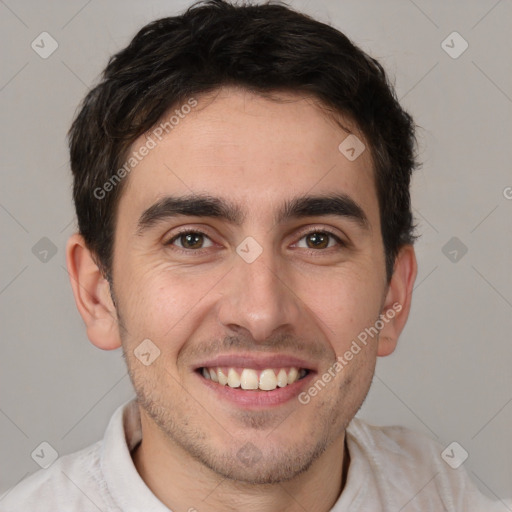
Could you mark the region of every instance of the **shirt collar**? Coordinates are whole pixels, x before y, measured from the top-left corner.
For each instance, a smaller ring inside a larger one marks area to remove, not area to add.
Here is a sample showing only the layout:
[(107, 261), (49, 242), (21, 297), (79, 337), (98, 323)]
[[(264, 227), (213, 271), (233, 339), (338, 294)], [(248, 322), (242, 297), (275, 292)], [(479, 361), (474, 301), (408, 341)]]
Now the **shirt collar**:
[(132, 460), (131, 452), (142, 439), (142, 434), (139, 408), (134, 398), (121, 406), (115, 411), (107, 427), (102, 448), (100, 463), (107, 489), (115, 503), (123, 512), (138, 512), (142, 510), (150, 512), (169, 512), (168, 508), (152, 493), (140, 476)]
[[(102, 449), (100, 463), (107, 489), (115, 503), (123, 512), (138, 512), (142, 510), (150, 512), (166, 512), (170, 511), (150, 490), (140, 476), (132, 460), (131, 453), (136, 446), (141, 442), (142, 436), (140, 413), (136, 400), (132, 399), (119, 407), (112, 416), (105, 433)], [(367, 475), (369, 468), (364, 467), (363, 458), (356, 437), (358, 421), (355, 417), (346, 431), (347, 444), (351, 460), (344, 489), (331, 511), (345, 510), (348, 505), (358, 504), (368, 489), (368, 483), (362, 475)]]

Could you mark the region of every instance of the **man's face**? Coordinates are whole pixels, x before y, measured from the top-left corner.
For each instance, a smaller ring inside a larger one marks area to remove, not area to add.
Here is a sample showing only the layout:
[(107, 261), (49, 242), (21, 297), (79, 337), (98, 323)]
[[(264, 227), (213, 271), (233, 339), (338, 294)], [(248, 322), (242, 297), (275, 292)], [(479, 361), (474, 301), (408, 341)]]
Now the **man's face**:
[[(155, 431), (163, 432), (170, 447), (192, 456), (222, 476), (248, 482), (274, 482), (289, 479), (309, 467), (328, 445), (343, 438), (343, 431), (362, 403), (369, 388), (375, 365), (378, 338), (374, 338), (305, 405), (297, 397), (324, 375), (364, 329), (373, 325), (382, 312), (386, 293), (385, 267), (378, 204), (368, 149), (351, 162), (337, 148), (348, 135), (309, 100), (285, 94), (288, 102), (276, 102), (234, 89), (224, 89), (215, 97), (197, 96), (198, 104), (130, 173), (118, 208), (113, 269), (114, 290), (120, 319), (126, 331), (121, 330), (127, 363), (143, 411)], [(169, 196), (206, 196), (233, 206), (230, 219), (195, 210), (196, 215), (155, 215), (156, 209), (143, 213)], [(154, 345), (161, 353), (150, 365), (143, 364), (133, 352), (146, 339), (152, 340), (146, 362), (154, 357)], [(294, 198), (324, 198), (339, 196), (345, 201), (309, 203), (310, 209), (293, 208)], [(239, 377), (246, 387), (260, 386), (271, 390), (232, 388)], [(132, 147), (134, 151), (148, 141), (142, 135)], [(215, 376), (229, 379), (228, 385), (215, 382)], [(357, 205), (368, 223), (356, 217)], [(215, 372), (214, 381), (203, 376), (211, 370)]]

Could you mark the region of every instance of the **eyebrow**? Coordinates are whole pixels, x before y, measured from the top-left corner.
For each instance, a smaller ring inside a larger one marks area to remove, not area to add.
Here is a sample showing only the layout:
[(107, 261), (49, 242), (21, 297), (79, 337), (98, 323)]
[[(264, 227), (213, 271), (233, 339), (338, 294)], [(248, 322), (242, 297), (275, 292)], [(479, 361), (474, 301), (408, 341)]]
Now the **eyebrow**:
[[(149, 207), (143, 212), (138, 221), (136, 235), (140, 236), (160, 222), (179, 216), (206, 217), (220, 219), (239, 226), (243, 224), (246, 215), (239, 205), (225, 199), (205, 194), (194, 194), (182, 196), (166, 196)], [(338, 193), (334, 194), (309, 196), (301, 195), (286, 201), (274, 217), (274, 223), (279, 224), (294, 219), (317, 216), (333, 215), (350, 220), (366, 231), (371, 231), (369, 220), (361, 206), (346, 194)]]

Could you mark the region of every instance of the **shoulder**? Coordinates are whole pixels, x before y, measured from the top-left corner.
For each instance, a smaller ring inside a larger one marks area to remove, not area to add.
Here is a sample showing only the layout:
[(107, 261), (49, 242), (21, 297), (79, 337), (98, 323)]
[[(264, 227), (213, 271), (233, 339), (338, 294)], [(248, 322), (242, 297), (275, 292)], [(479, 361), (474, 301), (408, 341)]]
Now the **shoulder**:
[(415, 510), (415, 502), (420, 508), (428, 503), (449, 511), (468, 510), (494, 510), (494, 502), (481, 494), (469, 476), (464, 466), (462, 447), (451, 450), (426, 435), (401, 426), (378, 426), (372, 425), (358, 418), (354, 418), (347, 428), (347, 442), (350, 452), (365, 459), (381, 494), (388, 503), (408, 505), (404, 510)]
[(41, 469), (30, 475), (5, 493), (0, 500), (0, 509), (4, 512), (47, 512), (67, 509), (72, 510), (91, 511), (106, 510), (106, 505), (100, 476), (100, 456), (102, 441), (99, 441), (81, 450), (61, 457), (46, 469)]
[(445, 475), (446, 469), (450, 469), (443, 460), (441, 456), (443, 449), (440, 444), (425, 435), (402, 426), (376, 426), (368, 423), (358, 418), (354, 418), (347, 429), (347, 440), (349, 448), (352, 444), (352, 450), (367, 461), (371, 468), (376, 480), (383, 484), (394, 482), (410, 482), (415, 487), (421, 483), (425, 484), (435, 474)]
[(438, 442), (423, 434), (402, 426), (378, 426), (370, 424), (359, 418), (354, 418), (347, 429), (348, 438), (353, 440), (365, 453), (379, 455), (387, 460), (399, 462), (403, 464), (416, 464), (420, 458), (424, 464), (428, 458), (433, 464), (442, 461), (441, 454), (443, 449)]

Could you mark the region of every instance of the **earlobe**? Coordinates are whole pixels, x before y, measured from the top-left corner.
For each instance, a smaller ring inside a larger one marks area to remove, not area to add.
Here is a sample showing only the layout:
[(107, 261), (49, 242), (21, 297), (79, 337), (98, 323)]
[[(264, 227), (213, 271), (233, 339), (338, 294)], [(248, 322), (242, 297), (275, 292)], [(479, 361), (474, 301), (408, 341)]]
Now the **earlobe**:
[(77, 308), (86, 326), (88, 338), (97, 347), (106, 350), (116, 349), (121, 346), (117, 313), (110, 294), (110, 285), (102, 274), (82, 236), (76, 233), (69, 238), (66, 248), (66, 261), (71, 285)]
[(392, 353), (395, 349), (400, 335), (406, 323), (410, 310), (412, 299), (412, 292), (417, 273), (417, 264), (414, 247), (408, 244), (401, 248), (396, 258), (394, 270), (388, 289), (381, 314), (382, 323), (384, 324), (380, 332), (377, 355), (382, 356), (386, 356)]

